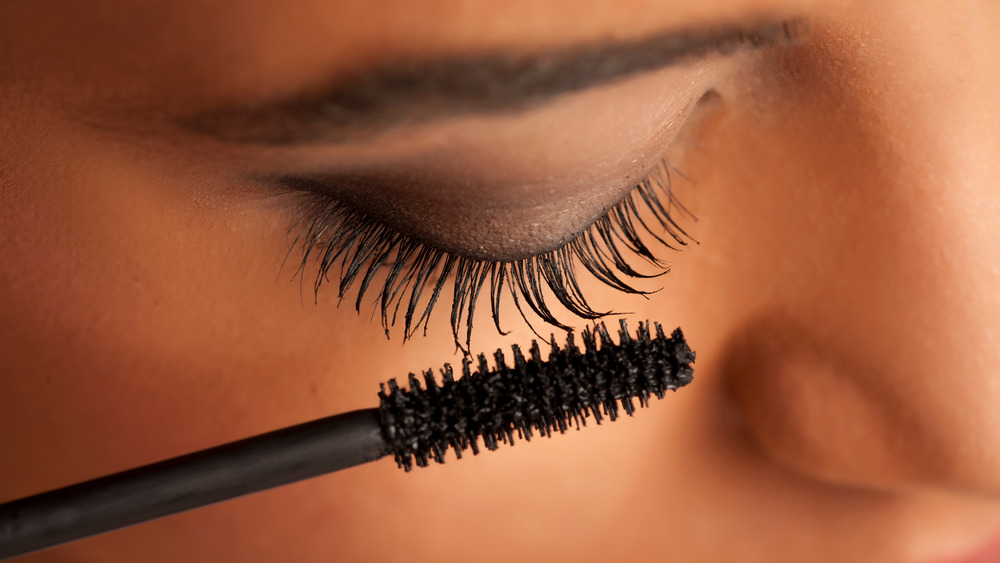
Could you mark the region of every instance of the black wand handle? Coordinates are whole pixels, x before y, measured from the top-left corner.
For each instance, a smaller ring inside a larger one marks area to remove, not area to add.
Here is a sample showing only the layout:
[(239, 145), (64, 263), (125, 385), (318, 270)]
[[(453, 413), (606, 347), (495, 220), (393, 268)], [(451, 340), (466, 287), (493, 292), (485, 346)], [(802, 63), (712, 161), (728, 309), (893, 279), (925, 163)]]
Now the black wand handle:
[(234, 442), (0, 505), (0, 559), (5, 559), (108, 531), (376, 460), (390, 453), (381, 431), (378, 409), (364, 409), (337, 415)]

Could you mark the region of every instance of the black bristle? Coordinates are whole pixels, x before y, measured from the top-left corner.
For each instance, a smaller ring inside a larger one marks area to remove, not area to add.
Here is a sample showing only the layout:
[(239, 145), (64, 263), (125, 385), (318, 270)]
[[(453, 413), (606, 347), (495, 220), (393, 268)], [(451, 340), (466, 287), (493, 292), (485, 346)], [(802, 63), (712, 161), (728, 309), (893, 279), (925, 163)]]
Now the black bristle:
[(408, 390), (402, 390), (393, 379), (379, 391), (383, 435), (394, 451), (397, 464), (408, 472), (414, 465), (425, 466), (432, 460), (442, 463), (447, 449), (452, 448), (459, 458), (465, 448), (478, 454), (478, 439), (488, 450), (494, 450), (502, 443), (513, 443), (515, 437), (529, 441), (535, 433), (546, 436), (584, 425), (589, 415), (599, 424), (605, 415), (614, 422), (620, 408), (630, 415), (635, 411), (635, 398), (642, 407), (648, 406), (650, 395), (662, 398), (667, 390), (674, 390), (692, 381), (694, 353), (687, 345), (679, 328), (667, 339), (660, 324), (654, 324), (655, 336), (651, 336), (649, 323), (640, 323), (634, 337), (629, 333), (625, 322), (621, 320), (618, 345), (614, 342), (603, 323), (582, 331), (583, 348), (578, 347), (572, 334), (568, 335), (565, 347), (560, 348), (553, 342), (549, 360), (542, 360), (538, 344), (533, 341), (527, 359), (516, 345), (512, 347), (512, 362), (508, 363), (502, 351), (497, 349), (492, 369), (484, 355), (478, 355), (475, 371), (467, 360), (463, 362), (461, 379), (454, 379), (451, 366), (444, 366), (440, 387), (430, 371), (424, 373), (425, 388), (411, 373)]

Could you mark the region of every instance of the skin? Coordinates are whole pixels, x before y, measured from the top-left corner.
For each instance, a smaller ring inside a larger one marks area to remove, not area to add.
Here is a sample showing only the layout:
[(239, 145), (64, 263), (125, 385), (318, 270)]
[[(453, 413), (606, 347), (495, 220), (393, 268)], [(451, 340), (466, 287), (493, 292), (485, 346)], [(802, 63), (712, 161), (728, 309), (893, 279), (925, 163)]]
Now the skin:
[[(411, 233), (469, 253), (523, 255), (546, 249), (578, 232), (664, 157), (677, 172), (671, 189), (699, 220), (677, 218), (700, 244), (666, 256), (673, 269), (650, 299), (627, 298), (593, 281), (582, 281), (593, 302), (682, 328), (698, 353), (695, 384), (629, 419), (405, 474), (383, 461), (38, 553), (24, 561), (503, 561), (512, 560), (841, 561), (966, 562), (1000, 535), (1000, 388), (994, 380), (1000, 357), (999, 243), (1000, 169), (1000, 4), (986, 0), (590, 2), (364, 2), (58, 2), (0, 5), (0, 400), (0, 499), (12, 499), (322, 416), (373, 405), (378, 382), (458, 359), (443, 306), (425, 336), (406, 342), (338, 302), (334, 287), (322, 288), (315, 303), (283, 263), (299, 201), (258, 180), (261, 175), (363, 172), (400, 180), (367, 200)], [(565, 97), (528, 112), (424, 123), (341, 144), (265, 147), (224, 141), (177, 130), (163, 119), (223, 104), (254, 104), (395, 58), (514, 48), (526, 51), (760, 18), (805, 18), (812, 29), (799, 44), (704, 58)], [(480, 317), (473, 350), (530, 342), (532, 333), (508, 310), (504, 338)]]

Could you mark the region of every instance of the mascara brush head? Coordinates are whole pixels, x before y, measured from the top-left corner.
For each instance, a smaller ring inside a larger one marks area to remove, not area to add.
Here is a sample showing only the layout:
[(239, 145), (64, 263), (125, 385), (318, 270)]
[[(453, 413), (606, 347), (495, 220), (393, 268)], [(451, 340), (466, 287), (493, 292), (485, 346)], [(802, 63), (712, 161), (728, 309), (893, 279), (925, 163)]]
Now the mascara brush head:
[(442, 383), (438, 384), (432, 369), (423, 373), (424, 387), (413, 373), (409, 375), (408, 389), (401, 388), (394, 378), (381, 386), (379, 411), (384, 438), (391, 448), (398, 466), (409, 471), (413, 465), (426, 466), (431, 459), (442, 463), (448, 447), (460, 458), (463, 450), (479, 451), (478, 440), (489, 450), (495, 450), (502, 443), (513, 443), (516, 436), (527, 441), (536, 433), (546, 436), (585, 424), (590, 416), (599, 424), (606, 415), (613, 422), (619, 415), (619, 407), (630, 415), (635, 411), (635, 400), (645, 408), (651, 395), (662, 399), (667, 390), (675, 390), (691, 381), (695, 354), (687, 345), (679, 328), (668, 338), (659, 324), (640, 323), (635, 336), (631, 336), (623, 319), (620, 323), (619, 342), (615, 343), (602, 323), (581, 332), (582, 348), (577, 346), (571, 332), (564, 347), (558, 347), (553, 340), (547, 361), (543, 358), (537, 342), (533, 341), (527, 357), (514, 344), (510, 366), (501, 350), (496, 350), (492, 368), (485, 355), (480, 354), (475, 363), (463, 361), (461, 378), (456, 380), (451, 366), (446, 364), (441, 371)]

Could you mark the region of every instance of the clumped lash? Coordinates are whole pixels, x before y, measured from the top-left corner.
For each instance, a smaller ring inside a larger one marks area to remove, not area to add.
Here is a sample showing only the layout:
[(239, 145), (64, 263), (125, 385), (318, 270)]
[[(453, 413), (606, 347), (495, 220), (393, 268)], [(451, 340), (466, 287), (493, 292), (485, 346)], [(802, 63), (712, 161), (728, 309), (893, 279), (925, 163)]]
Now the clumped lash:
[[(671, 192), (669, 166), (664, 161), (600, 219), (562, 247), (536, 256), (512, 261), (494, 261), (463, 257), (425, 245), (325, 194), (305, 193), (305, 202), (289, 233), (296, 233), (289, 252), (289, 258), (297, 247), (302, 253), (294, 277), (304, 279), (311, 263), (318, 265), (312, 288), (315, 294), (339, 271), (338, 296), (342, 301), (352, 288), (357, 287), (354, 308), (361, 313), (364, 297), (374, 291), (376, 308), (387, 336), (400, 319), (404, 341), (422, 329), (426, 333), (429, 316), (452, 279), (451, 328), (457, 347), (468, 352), (476, 304), (484, 291), (488, 293), (493, 323), (501, 334), (500, 311), (504, 292), (510, 295), (517, 311), (532, 330), (538, 334), (528, 317), (528, 310), (549, 325), (571, 330), (550, 308), (553, 299), (578, 318), (593, 320), (615, 313), (591, 308), (578, 283), (579, 266), (603, 283), (623, 293), (641, 295), (651, 293), (633, 287), (631, 280), (658, 277), (670, 270), (644, 239), (675, 250), (693, 240), (673, 219), (671, 213), (676, 210), (694, 219)], [(660, 270), (652, 274), (643, 273), (630, 266), (630, 258), (638, 258)], [(380, 270), (386, 274), (380, 288), (372, 285)], [(641, 210), (648, 211), (653, 223), (643, 217)]]

